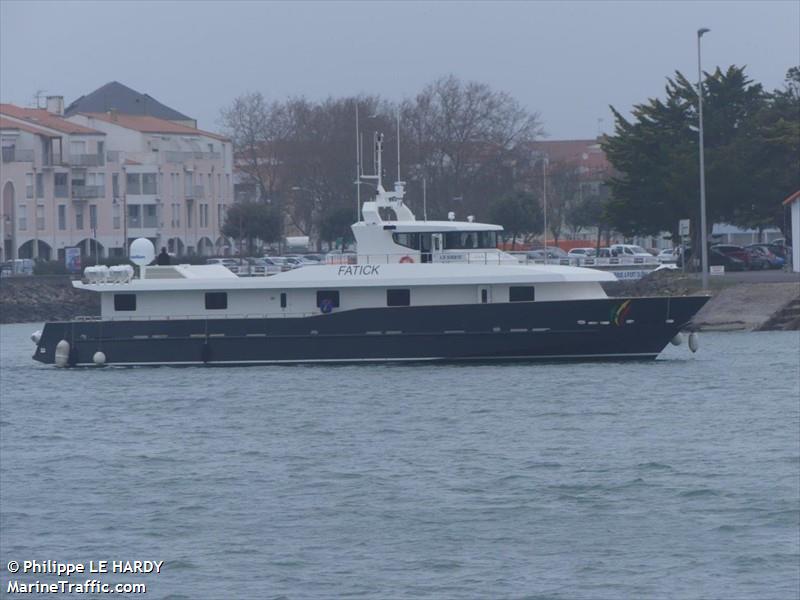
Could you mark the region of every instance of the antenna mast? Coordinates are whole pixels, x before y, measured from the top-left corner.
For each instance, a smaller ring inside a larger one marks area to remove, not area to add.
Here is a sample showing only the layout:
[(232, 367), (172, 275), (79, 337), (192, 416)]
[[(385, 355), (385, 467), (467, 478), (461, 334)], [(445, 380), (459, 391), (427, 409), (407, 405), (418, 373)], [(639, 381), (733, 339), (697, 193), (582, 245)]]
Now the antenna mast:
[(401, 182), (400, 151), (400, 111), (398, 107), (397, 116), (397, 182)]
[(359, 221), (359, 215), (361, 202), (360, 197), (361, 175), (361, 153), (359, 141), (360, 134), (359, 129), (359, 120), (358, 101), (355, 104), (355, 115), (356, 137), (356, 170), (357, 168), (356, 176), (357, 195), (356, 214), (356, 221)]

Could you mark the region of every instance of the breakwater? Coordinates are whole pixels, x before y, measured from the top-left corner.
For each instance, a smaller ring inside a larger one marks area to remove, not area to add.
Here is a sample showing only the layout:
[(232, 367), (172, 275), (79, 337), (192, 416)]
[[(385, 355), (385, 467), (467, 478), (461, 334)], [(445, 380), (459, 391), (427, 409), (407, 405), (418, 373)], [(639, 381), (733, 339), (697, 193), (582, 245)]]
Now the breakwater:
[(42, 322), (56, 320), (69, 320), (79, 316), (100, 315), (100, 299), (98, 294), (73, 288), (69, 276), (54, 276), (16, 277), (7, 277), (0, 279), (0, 323)]

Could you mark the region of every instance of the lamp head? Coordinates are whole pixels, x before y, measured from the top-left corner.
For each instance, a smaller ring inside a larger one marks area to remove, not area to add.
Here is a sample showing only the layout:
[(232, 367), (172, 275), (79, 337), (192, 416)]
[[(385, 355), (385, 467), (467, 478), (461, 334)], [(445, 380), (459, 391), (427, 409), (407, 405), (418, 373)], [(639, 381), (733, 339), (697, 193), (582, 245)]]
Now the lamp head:
[(697, 31), (698, 38), (702, 37), (705, 33), (710, 32), (710, 29), (706, 28), (702, 28)]

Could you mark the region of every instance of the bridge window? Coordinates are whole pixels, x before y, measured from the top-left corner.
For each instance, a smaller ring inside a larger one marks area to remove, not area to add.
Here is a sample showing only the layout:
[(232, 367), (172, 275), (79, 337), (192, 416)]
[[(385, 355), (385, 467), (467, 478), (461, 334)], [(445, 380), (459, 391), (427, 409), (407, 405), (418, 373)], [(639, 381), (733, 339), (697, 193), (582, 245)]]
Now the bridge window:
[(494, 249), (497, 245), (497, 231), (457, 231), (455, 232), (449, 232), (445, 233), (445, 249)]
[(114, 311), (136, 311), (136, 294), (114, 294)]
[(410, 306), (410, 289), (386, 289), (387, 302), (387, 306)]
[(227, 293), (223, 292), (209, 292), (205, 294), (205, 308), (208, 310), (216, 310), (227, 309), (228, 304), (227, 301)]
[(393, 233), (392, 235), (395, 243), (415, 250), (420, 250), (420, 233)]
[(535, 301), (534, 286), (511, 286), (509, 289), (509, 302), (518, 302)]

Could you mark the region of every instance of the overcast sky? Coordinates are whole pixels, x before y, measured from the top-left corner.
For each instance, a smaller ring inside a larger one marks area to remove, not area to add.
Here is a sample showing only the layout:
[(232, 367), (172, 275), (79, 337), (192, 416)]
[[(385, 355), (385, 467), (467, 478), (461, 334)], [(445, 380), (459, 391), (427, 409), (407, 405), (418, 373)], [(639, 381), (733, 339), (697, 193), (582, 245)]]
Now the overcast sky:
[(36, 90), (64, 96), (67, 103), (115, 79), (199, 120), (200, 127), (217, 130), (219, 110), (244, 91), (259, 90), (274, 100), (302, 94), (312, 99), (369, 92), (395, 100), (416, 94), (426, 83), (449, 73), (508, 92), (530, 109), (539, 112), (550, 139), (586, 138), (613, 129), (608, 104), (625, 110), (651, 96), (663, 94), (664, 79), (677, 69), (696, 79), (696, 29), (707, 26), (713, 31), (703, 38), (703, 67), (747, 64), (749, 75), (769, 89), (781, 86), (787, 69), (800, 63), (800, 5), (799, 1), (625, 2), (264, 2), (166, 1), (110, 2), (3, 0), (0, 5), (0, 99), (28, 107)]

